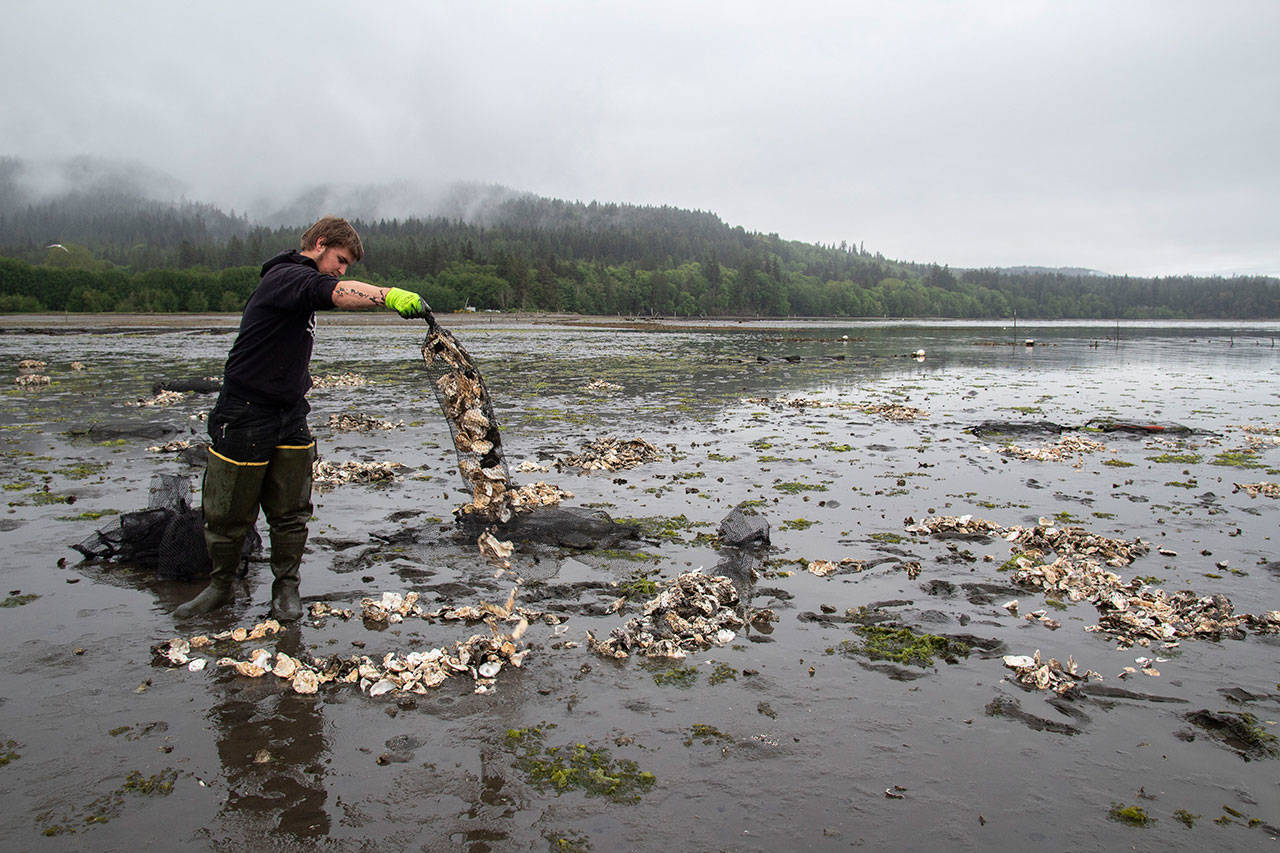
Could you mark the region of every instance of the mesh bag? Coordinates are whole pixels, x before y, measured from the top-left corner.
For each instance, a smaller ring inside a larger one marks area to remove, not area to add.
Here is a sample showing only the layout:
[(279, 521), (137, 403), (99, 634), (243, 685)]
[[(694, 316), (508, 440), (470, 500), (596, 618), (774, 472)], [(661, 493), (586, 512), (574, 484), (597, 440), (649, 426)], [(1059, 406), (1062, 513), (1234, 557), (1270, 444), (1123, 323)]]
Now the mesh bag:
[(449, 426), (461, 478), (473, 501), (457, 510), (460, 515), (478, 521), (508, 521), (514, 512), (504, 496), (514, 487), (503, 453), (498, 425), (483, 378), (469, 355), (452, 334), (439, 326), (429, 317), (429, 333), (422, 346), (423, 359), (438, 402)]
[[(71, 546), (86, 558), (122, 564), (153, 571), (161, 578), (183, 580), (209, 575), (211, 565), (203, 537), (203, 515), (201, 510), (190, 506), (191, 483), (187, 476), (157, 473), (151, 479), (148, 509), (120, 514), (115, 524), (100, 529), (80, 543)], [(244, 554), (247, 559), (259, 550), (262, 541), (255, 528), (251, 530), (244, 543)]]

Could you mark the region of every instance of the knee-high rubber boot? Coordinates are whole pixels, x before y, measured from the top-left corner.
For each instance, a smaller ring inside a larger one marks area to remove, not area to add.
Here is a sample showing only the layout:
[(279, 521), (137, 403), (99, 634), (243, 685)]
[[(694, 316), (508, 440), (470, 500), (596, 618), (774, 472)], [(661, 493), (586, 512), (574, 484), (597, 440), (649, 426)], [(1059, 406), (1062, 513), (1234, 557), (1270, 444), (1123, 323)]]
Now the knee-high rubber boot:
[(202, 502), (205, 525), (205, 541), (212, 565), (209, 584), (197, 597), (175, 609), (174, 615), (180, 619), (208, 613), (229, 603), (233, 599), (232, 584), (241, 560), (244, 537), (257, 519), (260, 494), (268, 466), (264, 463), (239, 463), (210, 451), (208, 464), (203, 481)]
[(275, 449), (268, 467), (262, 494), (262, 507), (270, 528), (271, 567), (274, 575), (271, 610), (273, 617), (279, 621), (294, 621), (302, 616), (299, 569), (308, 535), (307, 524), (313, 512), (311, 500), (312, 482), (312, 466), (316, 453), (314, 443), (304, 446), (280, 446)]

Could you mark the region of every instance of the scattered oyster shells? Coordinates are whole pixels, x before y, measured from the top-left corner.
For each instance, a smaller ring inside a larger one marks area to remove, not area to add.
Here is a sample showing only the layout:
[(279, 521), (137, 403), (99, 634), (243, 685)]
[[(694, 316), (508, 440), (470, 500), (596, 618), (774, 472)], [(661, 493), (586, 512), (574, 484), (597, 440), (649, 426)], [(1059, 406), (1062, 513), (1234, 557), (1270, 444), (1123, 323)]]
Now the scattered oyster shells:
[(46, 361), (35, 359), (23, 359), (18, 362), (17, 367), (20, 371), (35, 371), (43, 368), (47, 366)]
[(23, 387), (40, 386), (50, 384), (50, 377), (39, 374), (25, 374), (15, 377), (14, 381), (18, 386)]
[(623, 389), (622, 385), (606, 381), (602, 379), (596, 379), (583, 387), (582, 391), (593, 392), (600, 392), (619, 391)]

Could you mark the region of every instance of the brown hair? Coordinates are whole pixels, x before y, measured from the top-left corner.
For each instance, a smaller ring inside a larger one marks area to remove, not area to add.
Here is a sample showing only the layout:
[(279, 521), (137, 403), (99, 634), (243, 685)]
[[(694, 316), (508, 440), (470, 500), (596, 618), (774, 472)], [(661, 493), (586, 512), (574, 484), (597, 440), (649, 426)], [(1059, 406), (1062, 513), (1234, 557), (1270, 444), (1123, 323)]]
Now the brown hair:
[(348, 221), (342, 218), (330, 215), (323, 217), (307, 229), (301, 237), (301, 249), (307, 251), (314, 250), (319, 240), (323, 240), (328, 245), (344, 246), (352, 255), (352, 261), (360, 261), (364, 254), (361, 240), (358, 234)]

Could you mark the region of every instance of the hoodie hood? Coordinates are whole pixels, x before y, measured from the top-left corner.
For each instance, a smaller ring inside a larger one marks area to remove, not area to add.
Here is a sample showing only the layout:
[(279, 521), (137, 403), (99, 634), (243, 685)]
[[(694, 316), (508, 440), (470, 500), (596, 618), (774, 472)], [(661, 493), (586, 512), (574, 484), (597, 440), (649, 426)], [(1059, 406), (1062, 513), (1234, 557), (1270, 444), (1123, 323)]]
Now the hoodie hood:
[(272, 257), (263, 264), (260, 271), (260, 276), (265, 276), (269, 270), (282, 264), (299, 264), (307, 266), (314, 270), (318, 270), (316, 262), (312, 259), (304, 255), (299, 250), (289, 250)]

